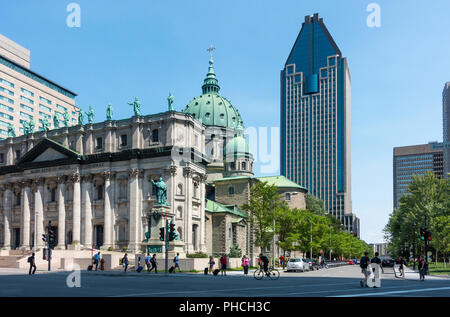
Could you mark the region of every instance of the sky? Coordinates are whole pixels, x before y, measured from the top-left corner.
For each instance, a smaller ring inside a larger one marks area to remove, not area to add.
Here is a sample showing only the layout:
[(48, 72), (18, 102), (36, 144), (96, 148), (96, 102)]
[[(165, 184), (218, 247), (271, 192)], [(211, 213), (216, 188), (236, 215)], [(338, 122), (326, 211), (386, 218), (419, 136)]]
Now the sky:
[[(349, 64), (351, 79), (351, 163), (353, 212), (360, 218), (361, 238), (368, 243), (383, 243), (383, 230), (393, 209), (393, 147), (420, 144), (442, 140), (442, 92), (445, 82), (450, 81), (449, 0), (424, 1), (306, 0), (277, 1), (261, 0), (174, 0), (156, 1), (80, 0), (74, 1), (56, 0), (0, 0), (0, 33), (31, 51), (31, 69), (77, 94), (76, 104), (85, 110), (92, 106), (95, 112), (95, 121), (105, 121), (108, 102), (114, 106), (114, 120), (130, 117), (134, 111), (128, 103), (137, 96), (142, 103), (141, 113), (148, 114), (166, 111), (169, 92), (175, 96), (174, 110), (182, 110), (190, 100), (199, 95), (208, 67), (209, 53), (205, 50), (212, 44), (216, 49), (213, 54), (215, 71), (221, 88), (220, 94), (228, 98), (241, 114), (246, 128), (266, 127), (268, 132), (276, 132), (280, 125), (280, 74), (306, 15), (319, 14)], [(80, 10), (80, 27), (69, 27), (66, 20), (73, 11), (66, 9), (70, 3), (78, 3)], [(380, 7), (380, 27), (368, 27), (367, 18), (374, 11), (366, 9), (373, 2)], [(279, 169), (264, 169), (265, 163), (257, 160), (255, 164), (255, 175), (262, 176), (279, 174)], [(278, 136), (274, 134), (274, 145), (279, 144)]]

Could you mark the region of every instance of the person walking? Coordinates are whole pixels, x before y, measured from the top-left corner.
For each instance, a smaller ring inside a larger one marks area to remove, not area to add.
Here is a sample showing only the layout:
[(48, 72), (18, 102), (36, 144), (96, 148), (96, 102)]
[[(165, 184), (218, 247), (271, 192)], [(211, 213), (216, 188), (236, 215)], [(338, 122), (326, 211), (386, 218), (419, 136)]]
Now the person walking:
[(35, 274), (36, 269), (35, 260), (35, 253), (31, 253), (33, 254), (28, 258), (28, 263), (30, 263), (29, 275), (34, 274)]
[(95, 270), (96, 272), (98, 268), (98, 264), (100, 263), (100, 252), (98, 252), (98, 253), (94, 255), (94, 262), (95, 266)]
[(209, 264), (209, 273), (212, 273), (214, 268), (215, 262), (213, 257), (211, 256), (210, 256), (208, 264)]
[(425, 269), (426, 263), (425, 259), (421, 256), (419, 256), (418, 263), (419, 275), (420, 281), (424, 281), (425, 277), (425, 275), (426, 267)]
[(381, 259), (377, 256), (379, 256), (379, 253), (377, 252), (375, 252), (375, 257), (371, 259), (370, 263), (374, 263), (379, 264), (381, 269), (383, 270), (382, 263)]
[(150, 264), (151, 266), (150, 259), (151, 259), (149, 253), (147, 253), (147, 255), (145, 257), (145, 264), (147, 267), (148, 272), (150, 272)]
[(405, 268), (407, 263), (406, 262), (401, 255), (399, 261), (400, 266), (399, 271), (400, 269), (400, 277), (401, 275), (404, 279), (405, 277)]
[(222, 254), (222, 257), (220, 259), (221, 268), (221, 272), (222, 276), (226, 276), (227, 260), (226, 255), (224, 254)]
[(148, 272), (153, 271), (151, 270), (155, 269), (155, 274), (157, 274), (157, 267), (156, 258), (156, 254), (153, 254), (152, 258), (149, 260), (151, 265), (151, 267)]
[(127, 253), (125, 253), (124, 257), (122, 259), (122, 264), (124, 268), (124, 272), (126, 272), (128, 267), (129, 262), (128, 260)]
[(244, 270), (244, 275), (248, 275), (249, 261), (249, 259), (245, 254), (242, 259), (242, 266)]
[(279, 259), (280, 263), (280, 267), (283, 267), (284, 269), (284, 258), (282, 254)]
[(173, 262), (175, 263), (173, 273), (175, 273), (175, 269), (178, 268), (180, 273), (181, 273), (181, 269), (179, 265), (179, 253), (177, 253), (177, 254), (174, 258)]
[(368, 277), (369, 275), (368, 266), (370, 262), (370, 260), (368, 256), (368, 252), (367, 251), (363, 254), (365, 255), (360, 259), (360, 265), (361, 271), (364, 276), (364, 279), (360, 281), (361, 288), (362, 287), (368, 287), (367, 282)]

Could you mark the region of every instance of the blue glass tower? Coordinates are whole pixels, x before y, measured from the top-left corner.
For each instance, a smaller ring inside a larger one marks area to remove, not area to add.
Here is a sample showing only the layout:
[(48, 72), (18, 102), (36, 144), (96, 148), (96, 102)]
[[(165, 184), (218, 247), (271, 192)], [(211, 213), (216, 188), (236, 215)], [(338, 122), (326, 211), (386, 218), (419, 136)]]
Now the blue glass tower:
[(347, 62), (318, 14), (306, 17), (299, 34), (281, 72), (281, 174), (309, 189), (310, 193), (324, 201), (326, 209), (342, 222), (348, 229), (359, 236), (359, 219), (352, 214), (350, 156), (350, 75)]

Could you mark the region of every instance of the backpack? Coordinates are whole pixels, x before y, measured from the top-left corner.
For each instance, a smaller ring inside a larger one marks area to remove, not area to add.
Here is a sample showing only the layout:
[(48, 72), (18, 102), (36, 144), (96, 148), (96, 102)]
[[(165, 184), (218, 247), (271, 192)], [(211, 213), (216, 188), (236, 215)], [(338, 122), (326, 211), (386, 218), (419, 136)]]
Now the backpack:
[(174, 257), (173, 262), (176, 263), (177, 257)]
[(368, 262), (367, 257), (363, 257), (360, 262), (360, 267), (364, 269), (365, 268), (367, 268), (368, 264)]
[(31, 263), (31, 257), (28, 257), (27, 262), (30, 263)]

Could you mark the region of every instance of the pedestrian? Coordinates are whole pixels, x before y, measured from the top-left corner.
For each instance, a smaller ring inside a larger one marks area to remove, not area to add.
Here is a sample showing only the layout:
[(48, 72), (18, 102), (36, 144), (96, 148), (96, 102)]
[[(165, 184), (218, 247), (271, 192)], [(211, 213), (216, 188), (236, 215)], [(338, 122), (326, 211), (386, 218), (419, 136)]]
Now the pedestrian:
[(148, 272), (150, 272), (150, 264), (151, 266), (150, 260), (150, 256), (148, 252), (147, 255), (145, 257), (145, 264), (147, 267)]
[(419, 275), (420, 281), (424, 281), (425, 277), (425, 267), (426, 263), (424, 258), (421, 256), (419, 256), (418, 263)]
[(373, 281), (370, 283), (372, 284), (374, 288), (381, 287), (381, 282), (379, 273), (379, 269), (380, 267), (382, 271), (382, 262), (380, 258), (379, 257), (378, 258), (379, 254), (378, 252), (375, 252), (375, 257), (372, 258), (371, 261), (370, 261), (373, 274)]
[(124, 272), (128, 271), (127, 270), (127, 268), (129, 263), (127, 255), (127, 253), (125, 253), (124, 257), (122, 259), (122, 264), (124, 268)]
[(150, 259), (151, 267), (149, 271), (147, 272), (153, 271), (151, 270), (155, 269), (155, 274), (157, 274), (157, 269), (156, 254), (153, 254), (152, 258)]
[(98, 254), (95, 254), (93, 258), (94, 258), (95, 270), (96, 272), (98, 268), (98, 264), (100, 263), (100, 252), (96, 253)]
[(383, 270), (382, 263), (381, 259), (377, 256), (379, 256), (379, 253), (377, 252), (375, 252), (375, 257), (371, 259), (371, 262), (369, 263), (374, 263), (379, 264), (381, 269)]
[(222, 254), (222, 257), (220, 259), (221, 268), (221, 272), (222, 276), (226, 275), (227, 259), (225, 254)]
[(181, 269), (179, 265), (179, 253), (176, 253), (178, 254), (174, 257), (173, 262), (175, 263), (173, 272), (175, 272), (175, 269), (178, 267), (180, 273), (181, 273)]
[(30, 263), (29, 275), (34, 274), (35, 274), (36, 269), (35, 260), (35, 253), (31, 253), (33, 254), (28, 258), (28, 263)]
[(368, 252), (366, 251), (360, 261), (360, 265), (361, 271), (364, 276), (364, 279), (360, 281), (361, 288), (362, 287), (368, 287), (367, 282), (367, 281), (369, 274), (368, 267), (370, 260), (368, 256)]
[(400, 277), (401, 275), (404, 279), (405, 277), (405, 272), (406, 262), (401, 255), (399, 260), (400, 268)]
[(210, 256), (208, 264), (209, 264), (209, 273), (212, 273), (213, 271), (213, 267), (214, 269), (215, 262), (212, 256)]
[(284, 268), (284, 258), (282, 254), (280, 257), (280, 266)]
[(245, 254), (242, 259), (242, 264), (241, 264), (244, 270), (244, 275), (248, 275), (249, 259)]

